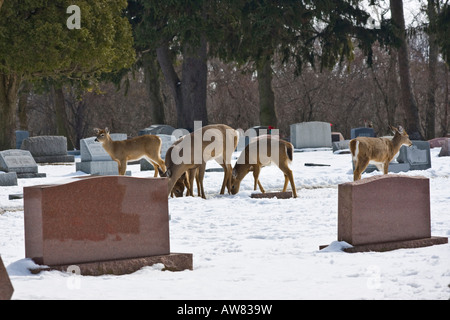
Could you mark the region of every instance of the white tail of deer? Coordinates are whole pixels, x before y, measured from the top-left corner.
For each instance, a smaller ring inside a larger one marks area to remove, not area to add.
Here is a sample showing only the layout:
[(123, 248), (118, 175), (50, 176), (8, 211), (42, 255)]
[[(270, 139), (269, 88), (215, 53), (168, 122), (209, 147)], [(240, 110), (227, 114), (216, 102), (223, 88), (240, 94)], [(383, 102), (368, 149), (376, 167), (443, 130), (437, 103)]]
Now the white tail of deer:
[(397, 153), (398, 153), (402, 145), (411, 146), (412, 144), (405, 130), (400, 126), (397, 128), (391, 127), (394, 133), (392, 140), (387, 138), (379, 138), (359, 137), (350, 141), (350, 148), (352, 155), (352, 159), (354, 167), (354, 181), (361, 179), (361, 175), (369, 164), (373, 164), (384, 174), (388, 173), (389, 164)]
[(158, 136), (152, 135), (145, 135), (126, 140), (118, 141), (113, 141), (110, 136), (108, 128), (102, 129), (93, 129), (96, 134), (96, 141), (101, 142), (105, 150), (111, 157), (114, 160), (118, 163), (119, 175), (125, 175), (128, 160), (129, 161), (138, 160), (145, 157), (155, 168), (155, 178), (158, 174), (158, 168), (165, 170), (165, 165), (160, 156), (162, 141)]
[[(239, 136), (237, 131), (226, 125), (219, 124), (202, 127), (176, 141), (168, 150), (166, 154), (165, 161), (167, 172), (160, 172), (160, 176), (169, 177), (168, 188), (170, 194), (175, 184), (178, 180), (186, 171), (199, 168), (199, 175), (202, 176), (199, 180), (201, 188), (203, 189), (203, 182), (204, 167), (208, 161), (214, 160), (220, 164), (224, 169), (224, 179), (220, 193), (224, 194), (225, 187), (231, 190), (231, 175), (232, 171), (231, 162), (231, 156), (237, 146)], [(196, 176), (193, 172), (189, 176)]]
[[(293, 159), (293, 145), (290, 143), (275, 137), (269, 136), (260, 136), (252, 140), (244, 149), (234, 167), (232, 173), (232, 182), (231, 193), (234, 194), (238, 193), (240, 188), (240, 184), (244, 177), (251, 171), (253, 171), (254, 181), (254, 190), (256, 190), (258, 185), (262, 193), (266, 193), (259, 180), (259, 176), (261, 168), (272, 163), (276, 164), (284, 174), (285, 180), (283, 191), (284, 193), (287, 188), (288, 182), (290, 182), (293, 194), (296, 199), (297, 194), (292, 171), (289, 166)], [(266, 148), (267, 148), (265, 156), (260, 150)]]

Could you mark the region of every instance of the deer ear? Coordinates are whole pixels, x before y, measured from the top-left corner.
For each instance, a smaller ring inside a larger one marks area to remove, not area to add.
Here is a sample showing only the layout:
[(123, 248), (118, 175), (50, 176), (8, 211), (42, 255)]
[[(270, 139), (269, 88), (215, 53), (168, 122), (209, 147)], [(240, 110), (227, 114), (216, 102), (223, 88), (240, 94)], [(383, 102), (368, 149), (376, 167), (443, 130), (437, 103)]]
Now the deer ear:
[(236, 179), (237, 178), (237, 174), (236, 170), (233, 169), (232, 172), (232, 178)]
[(98, 128), (94, 128), (93, 130), (95, 134), (98, 134), (100, 131), (100, 129)]
[(404, 132), (404, 128), (400, 125), (398, 128), (398, 132), (401, 134), (405, 133)]
[(166, 174), (165, 172), (166, 177), (170, 177), (169, 178), (172, 176), (172, 172), (171, 169), (167, 169)]
[(108, 127), (106, 127), (104, 131), (108, 134), (110, 133), (110, 131)]

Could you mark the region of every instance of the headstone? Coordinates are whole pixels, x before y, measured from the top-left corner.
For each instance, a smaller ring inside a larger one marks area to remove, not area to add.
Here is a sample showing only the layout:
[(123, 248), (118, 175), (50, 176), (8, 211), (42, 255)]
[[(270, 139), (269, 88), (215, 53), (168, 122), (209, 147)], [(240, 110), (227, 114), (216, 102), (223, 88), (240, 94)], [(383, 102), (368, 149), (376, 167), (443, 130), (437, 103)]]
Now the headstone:
[(344, 241), (352, 245), (350, 252), (366, 251), (370, 250), (383, 251), (405, 247), (405, 248), (449, 242), (447, 238), (431, 237), (429, 178), (422, 177), (413, 177), (401, 175), (382, 175), (338, 185), (338, 241)]
[(446, 138), (442, 146), (442, 148), (439, 154), (439, 157), (450, 156), (450, 138)]
[(0, 186), (16, 186), (18, 185), (17, 180), (17, 176), (16, 172), (4, 173), (6, 172), (0, 172)]
[(292, 191), (287, 191), (289, 192), (279, 192), (259, 193), (253, 193), (251, 194), (251, 198), (258, 199), (269, 199), (273, 198), (282, 199), (289, 199), (293, 197)]
[(431, 162), (430, 145), (428, 141), (412, 141), (413, 145), (411, 147), (403, 146), (401, 147), (399, 155), (397, 158), (398, 163), (406, 163), (410, 165), (409, 170), (426, 170), (431, 168)]
[(6, 269), (3, 263), (1, 256), (0, 257), (0, 301), (10, 300), (13, 294), (14, 290), (8, 274)]
[(290, 126), (291, 142), (296, 149), (309, 148), (321, 148), (323, 147), (332, 148), (331, 129), (330, 123), (324, 122), (305, 122), (301, 123), (294, 124)]
[(439, 148), (443, 147), (443, 146), (449, 138), (443, 137), (438, 137), (440, 138), (435, 138), (428, 141), (430, 144), (430, 148)]
[[(52, 267), (76, 265), (80, 267), (84, 276), (83, 265), (89, 270), (94, 264), (105, 273), (115, 273), (115, 269), (120, 273), (124, 268), (133, 272), (142, 267), (136, 259), (142, 259), (141, 263), (147, 263), (146, 257), (164, 256), (171, 261), (169, 227), (167, 178), (135, 178), (124, 176), (107, 176), (105, 177), (91, 177), (60, 185), (49, 185), (24, 187), (25, 245), (26, 258), (31, 258), (37, 264)], [(192, 268), (192, 261), (188, 268)]]
[(332, 135), (332, 142), (337, 142), (345, 140), (343, 136), (340, 132), (333, 132), (331, 133)]
[(373, 128), (370, 128), (363, 127), (359, 128), (352, 128), (351, 131), (351, 139), (354, 139), (358, 137), (375, 137), (375, 133)]
[(340, 140), (342, 141), (337, 141), (332, 143), (333, 153), (338, 154), (350, 154), (350, 148), (349, 143), (350, 145), (350, 140)]
[[(161, 139), (162, 143), (161, 148), (161, 158), (164, 160), (167, 151), (173, 143), (177, 140), (175, 136), (163, 134), (157, 134)], [(141, 159), (140, 162), (140, 167), (141, 171), (152, 170), (154, 170), (154, 166), (145, 159)]]
[(25, 139), (22, 144), (21, 149), (30, 151), (30, 152), (37, 163), (57, 163), (74, 162), (74, 155), (67, 155), (67, 138), (63, 136), (38, 136)]
[(0, 170), (9, 173), (14, 172), (17, 174), (17, 178), (39, 178), (46, 177), (46, 174), (42, 173), (38, 173), (38, 168), (37, 164), (29, 151), (25, 150), (12, 150), (0, 151)]
[(175, 128), (169, 125), (161, 125), (157, 124), (155, 125), (151, 125), (150, 127), (140, 130), (138, 134), (139, 136), (147, 134), (158, 135), (172, 135), (173, 131), (175, 131)]
[[(94, 175), (119, 175), (117, 162), (113, 160), (103, 147), (102, 143), (95, 141), (96, 137), (91, 137), (84, 139), (80, 140), (80, 148), (81, 162), (76, 162), (76, 170), (79, 171)], [(126, 140), (128, 135), (124, 134), (111, 134), (111, 138), (115, 141)], [(127, 171), (126, 175), (131, 175), (131, 172)]]
[(15, 132), (16, 136), (16, 149), (21, 149), (22, 142), (26, 139), (29, 138), (29, 133), (30, 132), (26, 131), (19, 130)]

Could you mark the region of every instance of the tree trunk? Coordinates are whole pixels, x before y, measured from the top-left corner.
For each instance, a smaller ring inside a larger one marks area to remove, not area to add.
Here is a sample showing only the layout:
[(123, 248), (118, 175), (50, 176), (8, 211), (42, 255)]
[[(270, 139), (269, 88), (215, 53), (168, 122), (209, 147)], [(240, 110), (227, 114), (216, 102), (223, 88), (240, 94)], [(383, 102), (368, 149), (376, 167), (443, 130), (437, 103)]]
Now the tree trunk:
[(157, 59), (162, 71), (166, 82), (171, 91), (174, 98), (176, 108), (177, 116), (177, 126), (182, 129), (182, 119), (183, 103), (181, 87), (181, 81), (176, 72), (173, 65), (173, 58), (171, 53), (169, 50), (168, 45), (164, 45), (164, 46), (157, 48)]
[(184, 44), (183, 56), (182, 77), (181, 88), (182, 92), (183, 106), (181, 127), (192, 131), (194, 128), (194, 121), (201, 121), (203, 126), (208, 125), (208, 120), (206, 104), (207, 94), (207, 42), (203, 38), (199, 47), (194, 48), (188, 44)]
[(260, 125), (277, 127), (277, 116), (275, 106), (275, 98), (274, 93), (272, 87), (272, 71), (270, 60), (263, 61), (261, 66), (257, 68), (258, 75), (258, 84), (260, 103)]
[[(427, 95), (426, 124), (425, 135), (427, 140), (435, 138), (435, 134), (436, 128), (435, 124), (436, 112), (436, 98), (435, 100), (437, 84), (436, 76), (437, 66), (439, 51), (436, 34), (433, 30), (429, 34), (429, 61), (428, 63), (429, 67)], [(428, 7), (427, 11), (430, 24), (434, 23), (437, 18), (436, 5), (434, 0), (428, 0)]]
[(20, 91), (18, 105), (19, 130), (28, 130), (28, 98), (30, 93), (31, 87), (30, 83), (26, 83)]
[(66, 110), (66, 104), (65, 99), (64, 92), (63, 88), (56, 85), (52, 85), (52, 93), (56, 116), (56, 134), (60, 136), (64, 136), (67, 138), (68, 150), (72, 150), (76, 145), (73, 140), (70, 131), (70, 126)]
[(393, 22), (396, 27), (396, 34), (399, 39), (399, 46), (397, 51), (398, 55), (399, 71), (402, 102), (406, 117), (406, 123), (404, 124), (411, 140), (422, 140), (423, 138), (419, 130), (419, 117), (417, 104), (413, 95), (411, 83), (409, 57), (405, 31), (405, 23), (403, 9), (403, 0), (390, 0), (390, 6)]
[(143, 57), (143, 63), (145, 79), (146, 86), (149, 97), (150, 112), (153, 124), (165, 124), (165, 116), (164, 105), (161, 93), (160, 78), (160, 70), (157, 59), (154, 55), (146, 53)]
[(206, 105), (207, 89), (207, 45), (206, 40), (203, 40), (200, 46), (195, 48), (185, 44), (183, 52), (182, 79), (181, 81), (174, 68), (172, 56), (167, 46), (164, 46), (157, 49), (157, 58), (165, 78), (167, 84), (171, 89), (175, 101), (177, 113), (177, 126), (192, 131), (194, 128), (194, 121), (202, 121), (203, 126), (208, 124)]
[(6, 75), (0, 73), (0, 150), (10, 149), (15, 147), (15, 136), (14, 132), (16, 127), (16, 117), (18, 93), (20, 82), (20, 77), (16, 75)]

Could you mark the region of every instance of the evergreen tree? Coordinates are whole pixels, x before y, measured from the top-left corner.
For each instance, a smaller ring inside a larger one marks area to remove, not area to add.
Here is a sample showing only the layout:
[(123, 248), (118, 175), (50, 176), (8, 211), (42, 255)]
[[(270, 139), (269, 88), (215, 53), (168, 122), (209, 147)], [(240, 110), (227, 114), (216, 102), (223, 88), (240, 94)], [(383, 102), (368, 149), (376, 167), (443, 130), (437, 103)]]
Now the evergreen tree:
[(133, 39), (130, 24), (123, 16), (123, 11), (127, 5), (127, 0), (98, 0), (94, 1), (84, 0), (75, 1), (81, 10), (81, 28), (72, 30), (67, 27), (67, 21), (71, 15), (67, 13), (67, 8), (74, 3), (69, 0), (29, 0), (17, 2), (9, 1), (4, 3), (0, 11), (0, 150), (9, 148), (13, 145), (17, 102), (20, 85), (24, 81), (34, 81), (46, 78), (61, 81), (67, 80), (88, 82), (97, 79), (102, 73), (129, 67), (134, 61)]

